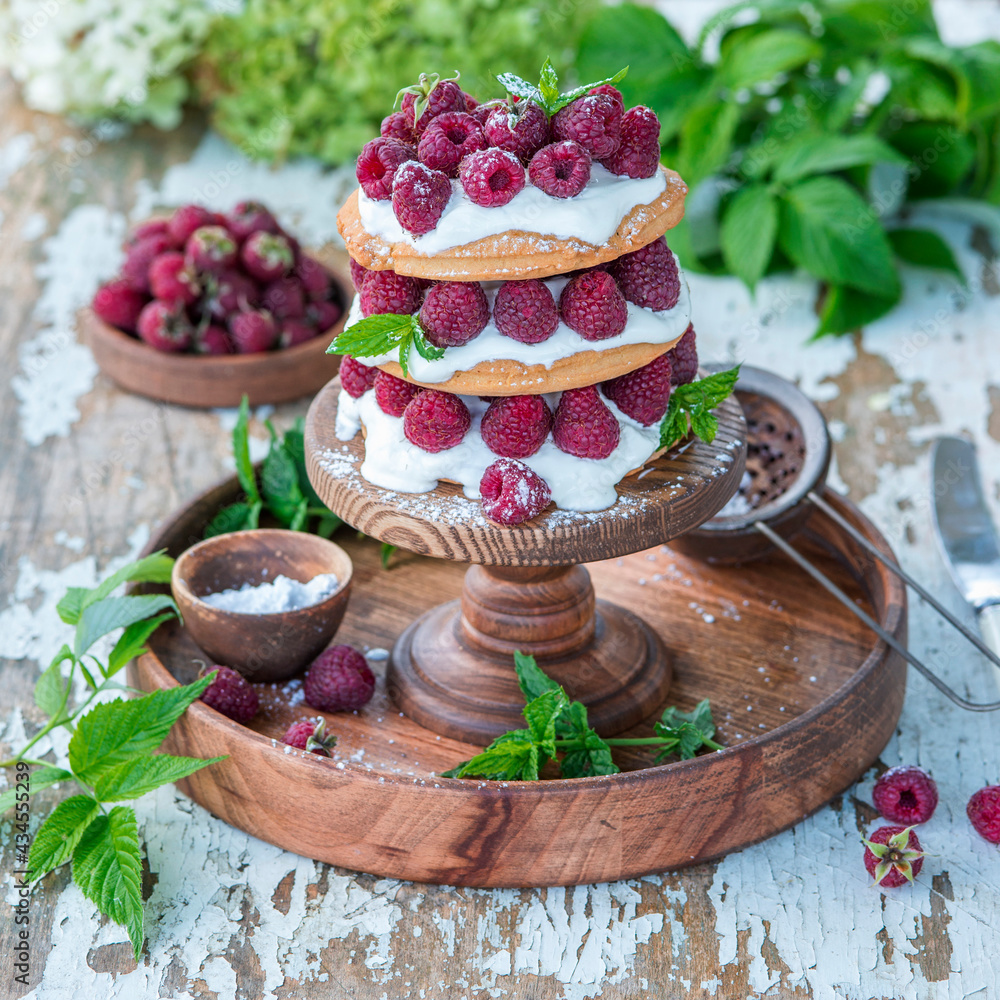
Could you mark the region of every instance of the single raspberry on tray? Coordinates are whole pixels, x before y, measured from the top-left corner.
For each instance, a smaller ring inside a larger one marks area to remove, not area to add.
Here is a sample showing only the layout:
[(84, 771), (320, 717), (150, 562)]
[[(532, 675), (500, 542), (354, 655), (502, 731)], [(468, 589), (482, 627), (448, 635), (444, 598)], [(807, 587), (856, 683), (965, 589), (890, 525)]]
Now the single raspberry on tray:
[(373, 200), (388, 200), (392, 194), (394, 178), (398, 169), (403, 163), (415, 159), (416, 154), (413, 147), (393, 138), (378, 137), (366, 143), (359, 154), (356, 166), (356, 177), (364, 193)]
[(615, 152), (600, 161), (610, 172), (635, 179), (651, 177), (656, 173), (660, 162), (660, 122), (655, 113), (646, 106), (636, 106), (625, 112), (622, 120), (620, 145)]
[(101, 286), (95, 294), (92, 304), (94, 311), (104, 322), (130, 333), (135, 333), (140, 315), (148, 300), (147, 296), (131, 287), (125, 280), (117, 278)]
[(422, 392), (422, 388), (390, 374), (379, 370), (374, 377), (374, 388), (376, 401), (384, 413), (391, 416), (402, 417), (409, 403)]
[(924, 855), (917, 835), (911, 828), (899, 826), (885, 826), (878, 829), (865, 842), (864, 863), (867, 870), (879, 886), (885, 888), (896, 888), (911, 882), (921, 869)]
[(431, 169), (416, 160), (409, 160), (396, 171), (392, 191), (392, 206), (396, 219), (405, 230), (414, 235), (423, 235), (435, 228), (449, 201), (452, 191), (451, 182), (445, 173)]
[(450, 347), (461, 346), (479, 335), (489, 322), (489, 303), (479, 282), (438, 282), (427, 292), (419, 314), (420, 324), (428, 341), (438, 347)]
[(611, 270), (626, 299), (643, 308), (659, 311), (670, 309), (676, 305), (680, 295), (680, 280), (676, 260), (662, 237), (644, 247), (623, 256), (613, 263)]
[(449, 449), (461, 443), (471, 425), (471, 416), (464, 402), (456, 395), (435, 390), (424, 390), (407, 405), (403, 417), (404, 436), (413, 444), (426, 451), (434, 453)]
[(626, 301), (614, 278), (609, 273), (599, 270), (590, 270), (571, 278), (562, 291), (559, 306), (563, 321), (587, 341), (600, 341), (620, 334), (625, 328), (628, 316)]
[(484, 442), (491, 451), (499, 456), (519, 459), (531, 456), (540, 449), (552, 427), (552, 414), (543, 397), (538, 395), (522, 395), (524, 396), (497, 397), (490, 404), (482, 419), (481, 434)]
[(398, 274), (391, 270), (367, 271), (360, 292), (360, 305), (362, 313), (365, 317), (375, 314), (412, 314), (421, 306), (422, 290), (417, 279)]
[(529, 467), (511, 458), (500, 458), (486, 469), (480, 483), (481, 502), (485, 517), (502, 525), (513, 525), (523, 523), (538, 515), (548, 506), (551, 500), (551, 492), (548, 484)]
[(551, 122), (553, 138), (558, 141), (573, 140), (579, 143), (595, 158), (600, 160), (610, 156), (618, 149), (621, 138), (622, 111), (614, 99), (604, 94), (595, 94), (579, 98), (557, 112)]
[(316, 718), (301, 720), (290, 725), (282, 738), (282, 742), (295, 748), (308, 751), (324, 757), (331, 757), (330, 751), (336, 743), (337, 739), (335, 735), (326, 733), (325, 720), (321, 717)]
[(205, 673), (217, 671), (215, 678), (200, 696), (201, 700), (216, 710), (237, 722), (247, 722), (258, 712), (259, 702), (256, 690), (242, 674), (227, 666), (217, 665), (207, 669)]
[(992, 785), (978, 790), (971, 796), (967, 805), (967, 815), (975, 830), (988, 841), (995, 844), (1000, 844), (1000, 785)]
[(328, 712), (359, 709), (372, 698), (375, 687), (375, 679), (363, 655), (349, 645), (336, 645), (324, 650), (313, 662), (307, 670), (303, 686), (305, 700), (311, 707)]
[(432, 120), (421, 137), (417, 151), (420, 161), (433, 170), (438, 170), (453, 178), (458, 176), (458, 165), (464, 156), (487, 147), (487, 140), (480, 125), (471, 115), (460, 112), (450, 112), (441, 115)]
[(671, 366), (667, 354), (663, 354), (648, 364), (629, 373), (604, 382), (602, 388), (605, 396), (613, 401), (623, 413), (645, 426), (649, 426), (661, 420), (667, 409), (671, 392)]
[(352, 357), (346, 355), (340, 362), (339, 373), (342, 387), (352, 398), (358, 398), (365, 392), (374, 387), (379, 368), (366, 365)]
[(513, 153), (525, 164), (529, 162), (535, 153), (550, 141), (550, 126), (547, 114), (538, 104), (529, 100), (520, 100), (510, 104), (503, 102), (491, 111), (485, 121), (484, 130), (490, 145)]
[(569, 198), (579, 194), (586, 186), (590, 178), (592, 160), (590, 154), (578, 142), (566, 140), (544, 146), (533, 157), (529, 165), (528, 178), (533, 185), (552, 197)]
[(551, 291), (544, 283), (536, 279), (503, 282), (498, 290), (493, 309), (493, 320), (501, 334), (521, 343), (534, 344), (547, 340), (557, 329), (559, 322), (559, 312)]
[(668, 353), (672, 369), (672, 384), (676, 386), (689, 383), (696, 377), (698, 366), (698, 357), (695, 332), (692, 324), (689, 324), (683, 335), (676, 345)]
[(515, 154), (496, 148), (488, 148), (471, 154), (463, 159), (459, 168), (459, 177), (464, 190), (473, 203), (486, 207), (500, 207), (511, 201), (523, 188), (525, 180), (525, 170), (519, 159)]
[(595, 385), (563, 391), (553, 421), (553, 437), (556, 445), (560, 450), (581, 458), (603, 459), (609, 456), (617, 447), (620, 437), (620, 427), (614, 416), (601, 399)]
[(925, 822), (931, 817), (938, 803), (938, 793), (936, 784), (927, 772), (916, 766), (901, 766), (889, 769), (876, 780), (872, 794), (872, 800), (875, 807), (885, 819), (908, 826)]

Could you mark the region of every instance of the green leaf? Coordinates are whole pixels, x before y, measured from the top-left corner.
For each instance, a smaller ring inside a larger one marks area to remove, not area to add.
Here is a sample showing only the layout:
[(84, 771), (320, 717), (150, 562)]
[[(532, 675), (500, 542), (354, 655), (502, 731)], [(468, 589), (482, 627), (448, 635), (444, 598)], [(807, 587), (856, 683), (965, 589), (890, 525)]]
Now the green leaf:
[(692, 109), (680, 129), (677, 168), (681, 175), (692, 189), (702, 180), (722, 168), (728, 161), (732, 150), (733, 138), (740, 115), (739, 106), (730, 101), (711, 100)]
[(938, 36), (930, 0), (908, 0), (901, 2), (888, 3), (884, 0), (840, 0), (824, 12), (824, 23), (835, 38), (857, 50), (883, 51), (891, 44), (912, 35)]
[(910, 199), (938, 198), (960, 187), (975, 163), (976, 155), (975, 144), (969, 136), (960, 132), (955, 126), (947, 123), (913, 122), (905, 124), (888, 137), (891, 144), (908, 158), (909, 192)]
[(728, 267), (752, 289), (764, 274), (773, 254), (778, 224), (778, 206), (776, 198), (764, 184), (750, 184), (738, 191), (729, 203), (723, 215), (720, 230), (722, 253)]
[(376, 314), (360, 320), (341, 333), (326, 353), (347, 354), (355, 358), (366, 357), (378, 357), (397, 350), (398, 360), (404, 376), (408, 375), (409, 352), (412, 346), (416, 346), (418, 353), (427, 360), (437, 360), (444, 356), (444, 349), (431, 345), (425, 338), (416, 315), (404, 314)]
[(454, 778), (479, 777), (489, 780), (538, 780), (539, 760), (538, 748), (531, 732), (526, 730), (517, 730), (505, 734), (495, 740), (481, 753), (448, 772), (443, 772), (441, 776)]
[(74, 651), (77, 658), (82, 657), (99, 638), (118, 628), (126, 627), (169, 608), (176, 613), (177, 609), (172, 597), (162, 594), (149, 595), (133, 595), (104, 599), (85, 608), (82, 614), (76, 631)]
[(560, 761), (561, 777), (566, 778), (618, 774), (620, 770), (614, 763), (609, 745), (591, 729), (582, 738), (585, 744), (584, 748), (568, 750)]
[(730, 88), (737, 89), (772, 80), (777, 75), (802, 65), (810, 60), (820, 58), (824, 51), (816, 40), (799, 31), (784, 29), (773, 29), (757, 35), (734, 49), (720, 65), (719, 73), (721, 81)]
[(64, 678), (60, 669), (61, 664), (67, 660), (73, 661), (73, 653), (69, 646), (64, 644), (54, 658), (48, 667), (41, 675), (35, 685), (34, 694), (35, 703), (46, 715), (55, 718), (60, 710), (64, 708), (67, 700), (66, 693), (72, 678)]
[(175, 782), (207, 766), (227, 758), (219, 757), (203, 759), (163, 754), (138, 757), (104, 771), (94, 784), (94, 794), (100, 802), (112, 802), (137, 798), (165, 784)]
[(717, 421), (710, 411), (718, 407), (733, 391), (739, 377), (740, 365), (726, 371), (715, 373), (685, 385), (676, 386), (672, 391), (667, 411), (661, 423), (660, 447), (668, 447), (687, 434), (689, 422), (693, 431), (708, 443), (713, 442), (717, 428)]
[(137, 960), (141, 951), (144, 938), (141, 887), (141, 859), (136, 818), (132, 808), (117, 806), (106, 815), (98, 815), (86, 830), (73, 854), (73, 878), (86, 897), (96, 904), (99, 910), (127, 930)]
[(851, 136), (835, 135), (810, 135), (801, 137), (788, 146), (781, 155), (774, 173), (774, 180), (780, 183), (789, 183), (811, 174), (828, 173), (854, 166), (883, 162), (906, 164), (909, 160), (894, 148), (873, 135), (861, 134)]
[(537, 664), (536, 660), (533, 656), (524, 654), (519, 650), (514, 652), (514, 661), (515, 671), (520, 688), (527, 701), (533, 700), (546, 692), (559, 689), (559, 685), (545, 674)]
[(667, 708), (654, 726), (655, 734), (668, 742), (658, 752), (656, 760), (659, 761), (673, 752), (683, 759), (691, 759), (704, 747), (718, 750), (718, 745), (712, 739), (716, 730), (708, 699), (703, 699), (691, 713), (685, 713), (672, 706)]
[(380, 550), (380, 562), (382, 569), (387, 569), (390, 561), (397, 548), (394, 544), (382, 542)]
[(36, 833), (32, 843), (27, 866), (31, 871), (32, 882), (70, 860), (77, 845), (100, 808), (98, 803), (92, 796), (80, 794), (71, 797), (59, 803)]
[(625, 77), (629, 70), (628, 65), (609, 76), (581, 85), (563, 93), (554, 101), (548, 102), (545, 106), (548, 113), (552, 115), (578, 98), (583, 96), (596, 87), (608, 84), (618, 84)]
[(540, 73), (539, 91), (545, 104), (546, 105), (558, 99), (560, 94), (557, 74), (551, 63), (550, 59), (546, 58)]
[(214, 677), (212, 673), (188, 685), (159, 690), (139, 698), (98, 704), (79, 719), (69, 744), (69, 758), (72, 769), (79, 779), (91, 785), (112, 769), (127, 763), (137, 755), (150, 753), (160, 745), (172, 726), (188, 707), (208, 686)]
[(946, 271), (955, 275), (964, 283), (965, 277), (948, 243), (934, 231), (921, 229), (894, 229), (887, 234), (897, 256), (908, 263), (916, 266)]
[(296, 509), (292, 519), (289, 525), (290, 530), (297, 531), (304, 531), (309, 514), (309, 507), (308, 500), (303, 497)]
[(243, 530), (247, 527), (251, 509), (249, 504), (241, 501), (224, 507), (214, 516), (205, 529), (204, 538), (209, 538), (230, 532)]
[(513, 73), (506, 72), (497, 75), (496, 79), (503, 87), (507, 93), (535, 102), (544, 108), (545, 101), (539, 88)]
[(65, 623), (73, 625), (78, 623), (83, 612), (87, 607), (104, 599), (123, 583), (132, 582), (169, 583), (174, 560), (162, 550), (124, 566), (106, 579), (97, 588), (69, 588), (66, 594), (57, 606), (57, 612)]
[(523, 714), (540, 753), (549, 758), (555, 757), (556, 721), (570, 703), (562, 687), (556, 687), (541, 694), (526, 704)]
[[(31, 772), (29, 781), (28, 796), (33, 795), (45, 788), (61, 782), (74, 779), (72, 773), (66, 770), (50, 766), (42, 766)], [(24, 794), (23, 790), (17, 789), (16, 784), (18, 780), (15, 773), (14, 779), (15, 784), (0, 794), (0, 817), (18, 802), (18, 794)]]
[(299, 485), (298, 472), (293, 458), (286, 452), (282, 443), (277, 440), (272, 431), (272, 439), (270, 449), (261, 467), (260, 481), (262, 495), (269, 510), (284, 526), (289, 526), (294, 519), (301, 503), (304, 499)]
[(284, 447), (295, 463), (299, 479), (299, 485), (303, 495), (307, 498), (310, 507), (320, 507), (325, 508), (325, 504), (316, 492), (309, 479), (305, 461), (304, 432), (302, 418), (298, 418), (292, 428), (285, 431), (283, 438)]
[(264, 506), (262, 500), (258, 500), (250, 505), (245, 526), (246, 530), (252, 530), (259, 527), (259, 518)]
[(237, 421), (232, 433), (232, 439), (233, 451), (237, 475), (241, 487), (252, 504), (261, 499), (258, 489), (254, 467), (250, 457), (249, 446), (249, 424), (250, 412), (248, 398), (245, 394), (241, 400)]
[(844, 284), (873, 294), (892, 295), (899, 290), (899, 280), (893, 262), (890, 244), (878, 218), (857, 193), (842, 180), (832, 177), (817, 177), (804, 180), (787, 190), (782, 200), (781, 227), (779, 231), (779, 244), (790, 259), (817, 277), (836, 284)]
[(160, 625), (176, 617), (173, 611), (169, 611), (149, 619), (134, 623), (125, 629), (109, 656), (106, 676), (112, 676), (125, 666), (129, 662), (147, 651), (147, 641)]
[(830, 334), (838, 335), (853, 332), (884, 316), (896, 306), (902, 297), (901, 286), (894, 296), (877, 296), (844, 286), (832, 285), (828, 289), (820, 315), (818, 328), (813, 335), (812, 340)]
[(324, 538), (330, 538), (335, 531), (344, 523), (337, 515), (329, 514), (321, 516), (314, 532)]

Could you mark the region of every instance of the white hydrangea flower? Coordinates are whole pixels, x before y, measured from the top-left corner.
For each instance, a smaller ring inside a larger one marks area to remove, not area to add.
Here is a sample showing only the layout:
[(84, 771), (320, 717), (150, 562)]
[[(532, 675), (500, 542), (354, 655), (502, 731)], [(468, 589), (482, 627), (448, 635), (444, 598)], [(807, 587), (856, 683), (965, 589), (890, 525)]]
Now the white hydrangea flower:
[(189, 87), (181, 71), (200, 49), (217, 5), (198, 0), (144, 0), (142, 4), (125, 0), (0, 0), (0, 62), (22, 86), (25, 103), (38, 110), (90, 119), (109, 117), (131, 122), (150, 121), (162, 129), (177, 126)]

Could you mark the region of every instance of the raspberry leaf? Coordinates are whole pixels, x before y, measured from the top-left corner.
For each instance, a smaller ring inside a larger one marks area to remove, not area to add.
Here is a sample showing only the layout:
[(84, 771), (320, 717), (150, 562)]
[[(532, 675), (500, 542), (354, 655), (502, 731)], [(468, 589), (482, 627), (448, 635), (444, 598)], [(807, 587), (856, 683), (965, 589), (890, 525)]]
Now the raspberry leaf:
[(885, 142), (873, 135), (864, 133), (855, 135), (809, 134), (794, 141), (779, 155), (772, 179), (779, 183), (790, 183), (810, 175), (842, 170), (851, 167), (882, 162), (907, 165), (907, 158)]
[(100, 810), (99, 804), (92, 796), (80, 794), (66, 799), (57, 806), (38, 830), (32, 842), (27, 865), (32, 881), (37, 880), (69, 860), (90, 823)]
[(687, 384), (674, 387), (666, 412), (661, 423), (660, 448), (669, 447), (688, 433), (689, 427), (696, 435), (707, 443), (714, 441), (718, 426), (717, 418), (711, 411), (718, 407), (732, 392), (739, 377), (740, 365), (730, 370), (713, 374)]
[(127, 582), (169, 583), (174, 560), (161, 550), (123, 567), (94, 588), (84, 588), (70, 587), (57, 605), (57, 612), (66, 624), (74, 625), (78, 623), (85, 608), (107, 597), (120, 585)]
[(152, 618), (134, 623), (124, 630), (122, 635), (109, 655), (107, 669), (104, 676), (109, 677), (116, 673), (129, 662), (145, 652), (147, 648), (146, 643), (149, 638), (161, 624), (176, 617), (172, 611), (163, 613)]
[(811, 339), (816, 340), (828, 334), (839, 334), (856, 330), (885, 315), (892, 310), (902, 297), (901, 286), (894, 295), (879, 296), (841, 285), (829, 285), (821, 310), (819, 324)]
[(726, 264), (751, 290), (764, 274), (773, 254), (778, 224), (778, 201), (765, 184), (751, 184), (736, 193), (726, 209), (720, 227), (721, 250)]
[(119, 628), (127, 627), (169, 608), (176, 614), (178, 609), (171, 596), (163, 594), (131, 595), (114, 598), (107, 598), (89, 606), (84, 610), (77, 627), (74, 646), (74, 654), (77, 659), (81, 658), (99, 638)]
[(68, 689), (71, 679), (63, 677), (60, 667), (63, 662), (74, 659), (73, 653), (69, 646), (64, 644), (45, 671), (41, 675), (35, 685), (34, 694), (35, 704), (47, 715), (54, 718), (63, 713), (68, 696)]
[[(35, 794), (45, 788), (74, 778), (72, 773), (64, 769), (50, 766), (42, 766), (31, 773), (30, 787), (27, 792), (29, 796)], [(16, 783), (0, 795), (0, 817), (18, 801), (18, 793), (23, 794), (17, 787)]]
[(94, 784), (95, 797), (102, 802), (111, 802), (134, 799), (165, 784), (177, 781), (209, 765), (227, 759), (223, 757), (202, 759), (164, 754), (156, 754), (151, 756), (140, 756), (104, 771)]
[(946, 271), (955, 275), (965, 285), (966, 279), (949, 245), (936, 233), (930, 230), (916, 229), (895, 229), (887, 233), (895, 253), (901, 260), (916, 266)]

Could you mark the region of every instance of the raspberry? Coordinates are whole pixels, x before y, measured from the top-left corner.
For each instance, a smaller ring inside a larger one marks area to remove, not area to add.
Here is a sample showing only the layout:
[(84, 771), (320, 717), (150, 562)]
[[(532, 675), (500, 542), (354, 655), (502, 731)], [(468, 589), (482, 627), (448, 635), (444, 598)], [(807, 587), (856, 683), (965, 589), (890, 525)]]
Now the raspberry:
[(988, 841), (995, 844), (1000, 843), (1000, 785), (994, 785), (985, 787), (977, 791), (971, 796), (967, 805), (967, 815), (975, 830)]
[(396, 218), (404, 229), (415, 235), (422, 235), (435, 228), (449, 201), (452, 191), (451, 183), (446, 174), (428, 168), (414, 159), (404, 164), (398, 169), (393, 183), (392, 206)]
[(171, 239), (176, 247), (183, 247), (192, 234), (198, 229), (207, 226), (215, 226), (222, 225), (225, 221), (222, 216), (196, 204), (187, 204), (176, 209), (168, 222), (167, 230)]
[(319, 332), (331, 329), (337, 322), (343, 314), (343, 310), (339, 303), (331, 301), (308, 302), (305, 311), (305, 321), (312, 324)]
[(277, 346), (281, 349), (286, 349), (299, 345), (315, 338), (318, 333), (317, 327), (308, 321), (303, 319), (288, 318), (282, 321), (280, 325), (277, 341)]
[(137, 331), (142, 340), (157, 350), (173, 353), (186, 350), (191, 344), (194, 332), (192, 325), (183, 307), (153, 300), (142, 309), (137, 322)]
[(358, 398), (375, 385), (376, 377), (379, 373), (379, 368), (368, 366), (350, 356), (344, 356), (340, 362), (339, 373), (342, 386), (351, 397)]
[(486, 122), (495, 109), (499, 107), (509, 108), (508, 104), (505, 100), (495, 99), (478, 105), (468, 112), (481, 126), (485, 126)]
[(425, 390), (417, 395), (406, 407), (403, 417), (404, 434), (411, 443), (428, 452), (439, 452), (454, 447), (462, 441), (471, 424), (471, 417), (468, 409), (458, 396), (436, 390)]
[(553, 421), (553, 436), (556, 446), (561, 450), (576, 457), (600, 459), (608, 457), (618, 445), (620, 436), (620, 427), (614, 416), (600, 398), (595, 385), (563, 391)]
[(618, 283), (626, 299), (641, 307), (659, 311), (670, 309), (676, 305), (680, 294), (680, 280), (676, 262), (664, 239), (660, 238), (636, 251), (624, 255), (614, 262), (611, 271)]
[(356, 290), (360, 292), (365, 276), (369, 273), (368, 269), (355, 260), (351, 259), (350, 264), (350, 273), (352, 281)]
[(380, 135), (385, 138), (391, 138), (415, 148), (418, 141), (418, 137), (412, 126), (412, 117), (401, 111), (391, 113), (382, 120), (380, 128)]
[(620, 145), (622, 112), (613, 98), (603, 94), (580, 97), (556, 113), (552, 120), (552, 133), (555, 140), (574, 140), (584, 147), (593, 157), (600, 160), (611, 156)]
[(255, 232), (262, 231), (273, 233), (279, 233), (279, 226), (273, 214), (260, 202), (252, 201), (243, 201), (238, 203), (226, 218), (226, 226), (231, 234), (238, 240), (242, 241)]
[(522, 343), (535, 344), (547, 340), (557, 329), (559, 322), (559, 313), (551, 292), (547, 286), (537, 279), (505, 282), (500, 286), (494, 303), (493, 320), (501, 334)]
[(637, 106), (627, 110), (622, 119), (620, 144), (615, 152), (600, 161), (611, 173), (637, 179), (651, 177), (657, 172), (660, 160), (660, 123), (655, 113), (646, 106)]
[(572, 278), (566, 285), (561, 293), (559, 305), (561, 317), (566, 324), (587, 341), (597, 341), (616, 336), (624, 330), (627, 320), (627, 304), (612, 275), (599, 270), (591, 270)]
[(478, 336), (489, 321), (489, 305), (485, 294), (478, 282), (441, 282), (434, 285), (427, 293), (420, 311), (420, 323), (428, 341), (438, 347), (448, 347), (461, 346)]
[(362, 313), (365, 317), (375, 314), (411, 314), (419, 309), (422, 295), (419, 284), (416, 279), (398, 274), (392, 270), (368, 271), (365, 277), (360, 292), (360, 304)]
[(185, 255), (178, 251), (167, 251), (154, 259), (149, 267), (149, 284), (152, 295), (156, 298), (169, 303), (190, 306), (196, 302), (200, 294), (200, 289), (196, 276), (186, 261)]
[(485, 148), (488, 144), (482, 129), (473, 117), (465, 113), (449, 112), (436, 117), (429, 125), (421, 137), (418, 148), (419, 159), (429, 168), (441, 171), (453, 178), (457, 177), (459, 161), (466, 155)]
[(550, 141), (550, 128), (547, 113), (537, 104), (529, 100), (521, 100), (508, 105), (506, 101), (493, 109), (485, 120), (484, 131), (490, 145), (514, 153), (525, 165), (531, 160), (535, 153)]
[(201, 700), (217, 711), (238, 722), (247, 722), (257, 713), (259, 706), (259, 699), (256, 691), (243, 675), (226, 666), (217, 665), (210, 668), (207, 672), (217, 671), (215, 678), (200, 696)]
[(680, 385), (690, 383), (697, 376), (698, 362), (696, 335), (692, 325), (690, 323), (681, 339), (668, 353), (672, 368), (671, 385)]
[(304, 289), (300, 281), (292, 277), (285, 277), (276, 280), (267, 285), (264, 289), (261, 301), (262, 307), (270, 312), (278, 319), (300, 319), (305, 316), (306, 302)]
[(226, 320), (231, 314), (257, 305), (260, 300), (260, 290), (253, 280), (235, 269), (230, 269), (218, 275), (207, 275), (202, 277), (205, 294), (202, 309), (215, 319)]
[(551, 492), (547, 483), (525, 464), (509, 458), (500, 458), (486, 469), (480, 483), (483, 513), (491, 520), (504, 525), (520, 524), (536, 516), (547, 507), (551, 499)]
[(612, 99), (618, 107), (620, 112), (624, 114), (624, 100), (620, 91), (612, 85), (608, 84), (602, 84), (590, 89), (587, 95), (603, 95)]
[(591, 156), (580, 144), (571, 140), (567, 140), (546, 145), (534, 155), (529, 165), (528, 176), (531, 183), (550, 196), (560, 198), (569, 198), (578, 194), (584, 189), (590, 178), (591, 168)]
[(278, 327), (270, 313), (261, 310), (249, 309), (231, 317), (229, 323), (229, 332), (237, 353), (243, 354), (265, 352), (275, 346), (279, 332)]
[(190, 267), (196, 271), (218, 274), (234, 265), (237, 257), (237, 244), (223, 226), (205, 226), (195, 230), (185, 244), (185, 256)]
[(153, 260), (162, 254), (175, 248), (169, 236), (161, 233), (145, 237), (132, 245), (128, 250), (119, 275), (134, 290), (145, 294), (149, 294), (149, 268)]
[(304, 680), (303, 688), (305, 700), (311, 707), (324, 711), (357, 710), (371, 699), (375, 688), (375, 679), (362, 653), (347, 645), (336, 645), (323, 651), (309, 667)]
[(325, 267), (313, 258), (302, 256), (298, 261), (292, 273), (300, 282), (304, 292), (310, 300), (319, 301), (329, 299), (333, 290), (331, 276)]
[(911, 828), (899, 826), (887, 826), (877, 829), (865, 843), (864, 864), (869, 873), (881, 888), (894, 888), (910, 883), (921, 870), (924, 856), (917, 835)]
[(289, 727), (282, 738), (284, 744), (322, 756), (331, 757), (330, 751), (336, 743), (336, 736), (332, 734), (327, 734), (325, 728), (325, 720), (320, 717), (295, 722)]
[(289, 273), (295, 265), (295, 252), (288, 238), (284, 235), (258, 231), (249, 236), (242, 245), (239, 254), (242, 265), (250, 276), (261, 282), (271, 282)]
[(511, 201), (524, 186), (525, 171), (517, 156), (504, 150), (492, 148), (470, 154), (461, 161), (459, 175), (464, 190), (473, 203), (487, 207), (500, 207)]
[(93, 310), (104, 322), (130, 333), (135, 333), (140, 315), (148, 299), (146, 295), (134, 289), (123, 279), (117, 278), (101, 286), (95, 294), (92, 303)]
[[(403, 94), (401, 108), (418, 134), (422, 133), (436, 116), (449, 112), (463, 112), (467, 111), (466, 96), (455, 81), (447, 80), (428, 86), (429, 81), (422, 73), (419, 83), (413, 87), (411, 91)], [(418, 94), (412, 91), (418, 91), (429, 100), (427, 107), (421, 115), (419, 121), (415, 121), (415, 105)]]
[(468, 114), (472, 112), (479, 106), (479, 102), (475, 97), (468, 93), (463, 91), (463, 95), (465, 103), (465, 110)]
[(367, 142), (359, 154), (356, 167), (356, 177), (365, 194), (373, 200), (388, 200), (392, 194), (394, 177), (400, 165), (416, 157), (412, 146), (391, 138), (380, 137)]
[[(169, 220), (164, 218), (154, 218), (146, 221), (133, 228), (128, 235), (124, 245), (126, 249), (134, 245), (143, 239), (155, 235), (166, 235), (174, 244), (169, 232)], [(175, 249), (177, 245), (173, 244)]]
[(552, 414), (543, 397), (535, 394), (521, 396), (499, 397), (492, 401), (482, 419), (481, 430), (483, 441), (494, 454), (504, 457), (520, 459), (533, 455), (540, 449), (552, 427)]
[(914, 765), (890, 768), (876, 780), (872, 794), (873, 804), (882, 816), (891, 821), (908, 826), (929, 820), (939, 802), (936, 784), (927, 772)]
[(374, 388), (376, 401), (383, 412), (391, 416), (402, 417), (409, 403), (417, 396), (423, 392), (422, 388), (385, 372), (377, 371), (374, 380)]
[(195, 353), (212, 356), (221, 356), (235, 353), (235, 349), (227, 331), (223, 327), (213, 324), (203, 328), (199, 327), (195, 329), (193, 347)]
[(613, 401), (623, 413), (645, 426), (649, 426), (660, 421), (666, 412), (671, 392), (671, 366), (667, 354), (663, 354), (648, 364), (627, 374), (604, 382), (602, 388), (604, 395)]

